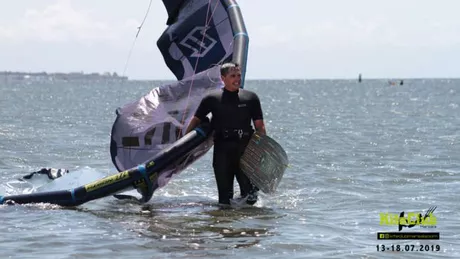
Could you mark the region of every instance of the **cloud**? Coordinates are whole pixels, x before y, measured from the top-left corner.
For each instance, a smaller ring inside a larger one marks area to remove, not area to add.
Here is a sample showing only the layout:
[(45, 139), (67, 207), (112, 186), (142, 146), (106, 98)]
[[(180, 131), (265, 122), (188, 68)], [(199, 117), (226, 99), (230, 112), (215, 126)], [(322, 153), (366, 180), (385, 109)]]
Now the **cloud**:
[(14, 21), (7, 26), (0, 26), (0, 37), (1, 41), (18, 42), (34, 41), (63, 43), (68, 42), (77, 42), (87, 44), (104, 41), (115, 42), (121, 39), (122, 35), (121, 29), (132, 28), (139, 23), (133, 20), (127, 20), (123, 22), (118, 22), (118, 24), (112, 23), (98, 19), (97, 14), (88, 10), (78, 10), (72, 5), (70, 0), (58, 0), (57, 2), (42, 9), (29, 9), (24, 12), (20, 20)]
[[(426, 3), (421, 10), (412, 11), (413, 6), (404, 6), (403, 10), (394, 10), (389, 4), (376, 7), (368, 6), (362, 9), (349, 9), (357, 6), (350, 7), (345, 6), (340, 10), (331, 10), (326, 8), (326, 4), (318, 4), (311, 8), (300, 8), (300, 1), (295, 8), (290, 10), (288, 15), (278, 8), (264, 9), (267, 15), (264, 17), (245, 15), (252, 47), (276, 47), (297, 51), (312, 49), (337, 49), (341, 51), (345, 49), (401, 47), (406, 48), (439, 48), (454, 47), (460, 45), (460, 21), (455, 14), (446, 12), (444, 7), (433, 6)], [(281, 17), (273, 20), (272, 17)]]

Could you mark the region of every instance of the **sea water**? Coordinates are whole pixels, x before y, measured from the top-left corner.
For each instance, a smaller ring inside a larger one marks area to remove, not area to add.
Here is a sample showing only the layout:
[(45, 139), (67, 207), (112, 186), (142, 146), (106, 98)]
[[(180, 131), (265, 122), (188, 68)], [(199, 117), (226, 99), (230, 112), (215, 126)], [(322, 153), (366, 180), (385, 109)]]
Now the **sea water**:
[[(217, 192), (211, 164), (212, 151), (173, 179), (168, 185), (157, 191), (147, 204), (139, 204), (108, 197), (73, 208), (67, 208), (46, 204), (9, 206), (0, 204), (0, 255), (4, 258), (240, 258), (460, 258), (460, 107), (460, 79), (405, 79), (403, 85), (392, 85), (386, 80), (353, 80), (256, 80), (246, 82), (246, 88), (255, 91), (261, 99), (268, 134), (278, 141), (288, 153), (290, 164), (275, 195), (262, 195), (255, 207), (235, 210), (222, 210), (217, 205)], [(9, 84), (0, 82), (0, 195), (73, 188), (116, 172), (109, 154), (110, 132), (117, 107), (139, 98), (163, 82), (133, 82), (122, 83), (85, 82)], [(436, 226), (403, 228), (402, 232), (439, 232), (441, 240), (377, 240), (377, 232), (398, 232), (398, 225), (382, 225), (381, 213), (399, 214), (412, 212), (424, 215), (430, 207), (436, 207), (432, 215), (436, 217)], [(17, 178), (43, 167), (67, 168), (72, 172), (53, 182), (43, 179), (36, 182), (22, 182)], [(427, 244), (429, 251), (414, 251)], [(390, 251), (381, 251), (382, 245), (390, 247)]]

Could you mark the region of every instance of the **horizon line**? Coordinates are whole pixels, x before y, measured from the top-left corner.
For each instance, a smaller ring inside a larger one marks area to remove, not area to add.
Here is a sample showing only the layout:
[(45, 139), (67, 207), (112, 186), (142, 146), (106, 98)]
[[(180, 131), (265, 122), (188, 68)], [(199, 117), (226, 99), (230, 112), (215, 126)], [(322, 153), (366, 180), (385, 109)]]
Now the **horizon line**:
[[(127, 78), (127, 81), (179, 81), (175, 78), (151, 78), (147, 79), (145, 78), (141, 79), (131, 78), (127, 75), (123, 75), (116, 72), (86, 72), (82, 71), (66, 72), (57, 72), (39, 71), (41, 72), (28, 71), (26, 72), (22, 71), (2, 70), (0, 73), (15, 73), (26, 74), (30, 73), (33, 74), (46, 73), (51, 75), (54, 74), (65, 74), (69, 75), (71, 74), (94, 75), (106, 76), (108, 75), (117, 77), (121, 79), (124, 77)], [(328, 78), (320, 77), (312, 77), (298, 78), (300, 77), (261, 78), (253, 77), (255, 78), (246, 78), (245, 81), (249, 81), (266, 80), (266, 81), (275, 80), (359, 80), (359, 76), (355, 77), (332, 77)], [(369, 80), (412, 80), (435, 79), (460, 79), (460, 76), (456, 77), (443, 76), (421, 77), (394, 77), (390, 76), (388, 77), (371, 77), (361, 78), (362, 81)]]

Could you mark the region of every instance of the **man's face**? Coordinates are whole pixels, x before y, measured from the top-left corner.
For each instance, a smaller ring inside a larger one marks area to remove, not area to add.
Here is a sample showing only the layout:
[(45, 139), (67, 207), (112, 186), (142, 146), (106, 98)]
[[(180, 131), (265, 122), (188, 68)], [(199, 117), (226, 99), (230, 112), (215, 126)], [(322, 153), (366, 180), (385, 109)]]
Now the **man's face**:
[(239, 89), (239, 88), (241, 84), (241, 72), (239, 68), (231, 68), (227, 75), (223, 76), (222, 77), (222, 82), (223, 80), (225, 86), (231, 89), (235, 90)]

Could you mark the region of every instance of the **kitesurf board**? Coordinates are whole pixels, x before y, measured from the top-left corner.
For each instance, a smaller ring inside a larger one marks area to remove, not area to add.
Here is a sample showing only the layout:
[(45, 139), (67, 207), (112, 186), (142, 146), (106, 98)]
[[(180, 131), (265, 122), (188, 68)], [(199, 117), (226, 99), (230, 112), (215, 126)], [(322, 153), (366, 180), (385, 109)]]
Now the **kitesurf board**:
[(266, 135), (260, 135), (255, 132), (251, 138), (240, 161), (240, 166), (243, 173), (249, 177), (252, 183), (265, 193), (269, 194), (274, 193), (279, 184), (288, 165), (288, 158), (286, 153), (282, 146), (273, 139)]

